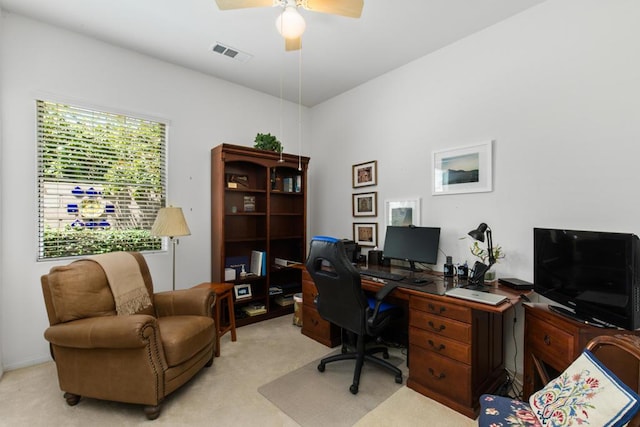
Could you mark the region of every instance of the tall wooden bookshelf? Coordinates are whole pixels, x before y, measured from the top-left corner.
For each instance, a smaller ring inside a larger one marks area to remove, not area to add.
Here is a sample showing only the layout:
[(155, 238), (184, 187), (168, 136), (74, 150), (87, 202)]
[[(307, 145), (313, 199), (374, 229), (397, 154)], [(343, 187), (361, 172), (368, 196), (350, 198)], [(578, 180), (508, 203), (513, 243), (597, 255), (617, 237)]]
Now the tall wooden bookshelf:
[[(239, 326), (287, 314), (293, 313), (293, 305), (280, 305), (277, 301), (284, 295), (272, 294), (270, 288), (278, 287), (283, 289), (285, 294), (301, 291), (301, 268), (277, 265), (276, 259), (304, 263), (306, 256), (306, 180), (309, 158), (290, 154), (282, 154), (229, 144), (221, 144), (211, 150), (211, 205), (212, 281), (250, 285), (251, 297), (234, 300), (236, 311), (236, 322)], [(249, 272), (252, 251), (266, 252), (265, 275), (238, 277), (234, 280), (225, 280), (225, 269), (231, 260), (246, 260), (245, 271)], [(266, 313), (248, 317), (243, 308), (250, 305), (264, 306)]]

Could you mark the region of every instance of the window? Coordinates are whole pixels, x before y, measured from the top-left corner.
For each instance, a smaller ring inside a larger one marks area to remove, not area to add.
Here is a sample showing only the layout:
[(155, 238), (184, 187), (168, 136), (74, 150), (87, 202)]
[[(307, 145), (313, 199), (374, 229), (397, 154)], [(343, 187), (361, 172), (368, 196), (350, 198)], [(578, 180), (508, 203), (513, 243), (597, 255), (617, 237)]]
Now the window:
[(38, 260), (102, 253), (121, 250), (132, 251), (161, 250), (161, 239), (149, 233), (157, 212), (165, 203), (166, 181), (166, 125), (158, 122), (45, 101), (37, 101), (38, 155), (39, 239)]

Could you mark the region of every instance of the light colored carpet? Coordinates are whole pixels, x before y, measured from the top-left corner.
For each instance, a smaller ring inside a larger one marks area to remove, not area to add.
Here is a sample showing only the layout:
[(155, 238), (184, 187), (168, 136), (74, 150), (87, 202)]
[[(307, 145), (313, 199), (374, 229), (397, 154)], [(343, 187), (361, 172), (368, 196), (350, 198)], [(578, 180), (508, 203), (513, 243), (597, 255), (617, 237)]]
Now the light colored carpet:
[[(300, 328), (292, 325), (292, 317), (284, 316), (237, 329), (238, 342), (231, 342), (229, 333), (222, 337), (221, 357), (216, 358), (212, 367), (204, 369), (191, 381), (166, 399), (160, 417), (152, 422), (147, 421), (140, 406), (86, 399), (82, 399), (74, 408), (67, 405), (58, 386), (55, 365), (51, 362), (6, 372), (0, 379), (0, 426), (35, 427), (63, 426), (68, 427), (154, 426), (223, 426), (296, 427), (300, 425), (259, 393), (258, 388), (327, 354), (333, 350), (301, 334)], [(421, 425), (438, 426), (475, 426), (476, 422), (404, 386), (357, 422), (356, 427), (409, 426)], [(363, 375), (360, 394), (368, 388), (368, 382)], [(309, 405), (315, 404), (310, 397)]]
[[(349, 388), (352, 383), (355, 364), (355, 360), (338, 361), (327, 364), (325, 372), (321, 373), (317, 369), (320, 358), (259, 388), (259, 392), (275, 405), (301, 425), (307, 427), (323, 427), (328, 425), (338, 427), (349, 427), (380, 404), (404, 385), (395, 383), (395, 376), (382, 368), (365, 362), (361, 374), (359, 390), (357, 396), (350, 393)], [(392, 350), (388, 361), (404, 370), (403, 383), (407, 378), (406, 359), (397, 351)], [(338, 354), (339, 350), (330, 354)]]

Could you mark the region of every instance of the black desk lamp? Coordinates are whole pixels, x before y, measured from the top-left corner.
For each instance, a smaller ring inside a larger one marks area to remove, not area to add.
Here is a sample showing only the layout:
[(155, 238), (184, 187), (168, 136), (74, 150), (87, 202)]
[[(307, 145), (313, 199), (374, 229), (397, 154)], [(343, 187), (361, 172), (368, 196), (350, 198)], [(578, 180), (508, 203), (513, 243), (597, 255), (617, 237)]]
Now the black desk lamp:
[(473, 267), (473, 275), (468, 280), (469, 285), (472, 287), (482, 287), (484, 283), (484, 277), (486, 273), (496, 261), (493, 251), (492, 238), (492, 234), (491, 230), (486, 223), (480, 223), (478, 227), (467, 234), (477, 241), (484, 242), (485, 240), (485, 233), (487, 237), (487, 242), (488, 258), (489, 264), (487, 265), (481, 262), (476, 261)]

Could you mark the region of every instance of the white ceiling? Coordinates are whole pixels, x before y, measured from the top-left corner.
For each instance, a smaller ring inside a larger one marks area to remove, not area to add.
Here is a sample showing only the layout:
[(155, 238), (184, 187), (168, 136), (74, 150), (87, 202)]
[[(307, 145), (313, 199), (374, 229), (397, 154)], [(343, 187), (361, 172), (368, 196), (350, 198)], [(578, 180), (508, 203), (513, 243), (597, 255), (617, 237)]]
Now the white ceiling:
[[(279, 8), (260, 8), (220, 11), (212, 0), (0, 0), (2, 9), (56, 25), (250, 88), (279, 97), (282, 79), (283, 97), (298, 103), (298, 75), (302, 76), (302, 105), (313, 106), (387, 72), (410, 62), (544, 1), (540, 0), (366, 0), (361, 18), (357, 19), (300, 10), (308, 25), (302, 39), (303, 49), (298, 52), (285, 52), (283, 40), (276, 31), (275, 22)], [(211, 52), (215, 43), (221, 43), (252, 56), (250, 60), (243, 62)]]

